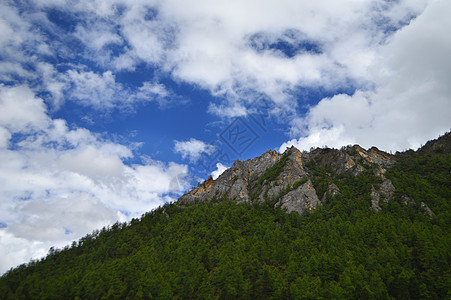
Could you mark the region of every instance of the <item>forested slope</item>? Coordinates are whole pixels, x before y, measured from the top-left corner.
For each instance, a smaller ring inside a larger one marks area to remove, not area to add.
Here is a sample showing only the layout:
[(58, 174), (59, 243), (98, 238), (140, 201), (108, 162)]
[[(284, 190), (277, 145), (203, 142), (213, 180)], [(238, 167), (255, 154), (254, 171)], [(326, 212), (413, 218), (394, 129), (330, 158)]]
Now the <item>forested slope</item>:
[[(335, 174), (333, 169), (312, 159), (309, 165), (315, 190), (324, 192), (326, 196), (316, 210), (289, 213), (274, 205), (274, 201), (236, 203), (225, 198), (184, 205), (168, 204), (126, 224), (119, 223), (88, 235), (64, 250), (52, 250), (45, 259), (20, 266), (6, 273), (0, 280), (0, 297), (6, 299), (72, 299), (156, 298), (163, 299), (205, 298), (212, 299), (254, 298), (299, 299), (388, 299), (445, 299), (451, 297), (450, 242), (451, 156), (445, 147), (427, 147), (417, 152), (410, 151), (398, 154), (396, 164), (385, 173), (395, 186), (395, 194), (390, 201), (380, 201), (380, 211), (372, 209), (371, 191), (381, 180), (371, 167), (359, 174)], [(340, 191), (332, 196), (327, 190), (332, 182)], [(424, 209), (425, 204), (433, 214)]]

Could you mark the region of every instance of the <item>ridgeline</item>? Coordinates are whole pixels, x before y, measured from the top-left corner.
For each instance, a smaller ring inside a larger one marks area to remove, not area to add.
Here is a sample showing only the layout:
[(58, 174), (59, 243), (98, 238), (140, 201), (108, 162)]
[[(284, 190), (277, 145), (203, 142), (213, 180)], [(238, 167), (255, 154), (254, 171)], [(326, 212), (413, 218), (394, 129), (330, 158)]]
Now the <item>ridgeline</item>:
[(127, 223), (118, 223), (89, 234), (63, 249), (51, 249), (46, 257), (12, 269), (0, 278), (0, 299), (7, 299), (303, 299), (446, 299), (451, 297), (451, 234), (451, 137), (449, 133), (415, 151), (408, 151), (391, 155), (374, 148), (366, 150), (356, 145), (335, 149), (317, 149), (305, 153), (291, 147), (283, 155), (271, 150), (252, 160), (236, 162), (215, 181), (211, 178), (183, 196), (175, 203), (165, 205)]

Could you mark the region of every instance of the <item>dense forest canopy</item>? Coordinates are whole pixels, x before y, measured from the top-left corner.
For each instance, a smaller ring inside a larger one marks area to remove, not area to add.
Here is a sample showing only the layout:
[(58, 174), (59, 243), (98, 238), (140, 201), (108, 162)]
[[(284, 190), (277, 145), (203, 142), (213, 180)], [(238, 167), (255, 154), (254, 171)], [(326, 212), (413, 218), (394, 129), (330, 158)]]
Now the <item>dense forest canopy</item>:
[[(274, 205), (272, 201), (237, 203), (227, 199), (216, 199), (189, 205), (168, 204), (127, 223), (118, 223), (88, 235), (64, 249), (50, 249), (46, 258), (23, 265), (9, 271), (0, 278), (0, 297), (6, 299), (79, 299), (111, 299), (120, 298), (141, 299), (183, 299), (187, 298), (216, 299), (254, 298), (259, 299), (388, 299), (443, 299), (451, 297), (450, 236), (451, 208), (451, 156), (446, 146), (428, 147), (398, 154), (396, 164), (384, 175), (392, 181), (396, 189), (395, 196), (388, 202), (381, 201), (381, 211), (371, 209), (371, 187), (381, 181), (370, 168), (358, 175), (337, 175), (325, 166), (319, 167), (314, 160), (310, 164), (316, 190), (326, 193), (326, 198), (318, 208), (300, 215), (296, 212), (287, 213)], [(327, 185), (334, 183), (341, 192), (332, 197), (327, 191)], [(425, 212), (424, 204), (432, 211), (432, 215)], [(411, 201), (406, 202), (406, 195)]]

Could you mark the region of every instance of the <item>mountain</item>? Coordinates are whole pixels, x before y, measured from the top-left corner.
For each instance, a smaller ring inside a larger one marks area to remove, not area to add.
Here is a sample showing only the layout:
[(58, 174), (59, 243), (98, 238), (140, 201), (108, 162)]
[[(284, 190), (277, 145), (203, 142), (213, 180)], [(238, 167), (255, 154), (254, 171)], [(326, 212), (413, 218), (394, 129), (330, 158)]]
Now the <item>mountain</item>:
[(451, 134), (447, 133), (417, 150), (388, 154), (374, 147), (366, 150), (357, 145), (337, 149), (319, 148), (304, 153), (293, 147), (281, 154), (271, 150), (252, 160), (238, 161), (215, 180), (209, 178), (171, 204), (167, 204), (127, 223), (118, 223), (94, 232), (62, 249), (50, 249), (47, 257), (12, 269), (0, 278), (0, 298), (5, 299), (79, 299), (153, 298), (264, 299), (320, 299), (389, 299), (445, 299), (451, 297), (451, 246)]
[(381, 191), (389, 198), (393, 196), (394, 188), (392, 182), (384, 176), (388, 168), (396, 163), (395, 157), (379, 150), (375, 146), (367, 151), (359, 146), (355, 145), (342, 148), (341, 150), (331, 149), (316, 149), (310, 152), (301, 152), (294, 147), (289, 148), (282, 154), (272, 150), (268, 151), (261, 156), (244, 162), (238, 160), (215, 181), (211, 177), (200, 185), (181, 197), (177, 202), (182, 205), (200, 201), (210, 201), (215, 198), (225, 198), (233, 200), (239, 203), (253, 201), (263, 202), (268, 201), (273, 202), (274, 206), (286, 209), (288, 213), (295, 211), (301, 214), (305, 211), (314, 209), (329, 195), (333, 196), (340, 193), (339, 188), (331, 181), (325, 191), (321, 185), (318, 190), (315, 189), (313, 182), (319, 178), (318, 169), (327, 169), (329, 177), (341, 177), (349, 175), (356, 176), (364, 172), (374, 174), (376, 178), (372, 187), (373, 205), (374, 209), (380, 209), (379, 202)]
[[(392, 155), (379, 150), (375, 147), (366, 150), (357, 145), (344, 147), (340, 150), (327, 148), (323, 149), (318, 148), (308, 152), (302, 152), (294, 147), (289, 148), (282, 154), (270, 149), (261, 156), (251, 160), (243, 161), (238, 160), (216, 180), (210, 178), (181, 197), (177, 202), (180, 206), (201, 201), (211, 201), (217, 199), (230, 199), (238, 203), (247, 202), (269, 202), (276, 207), (280, 207), (289, 213), (293, 211), (302, 214), (306, 211), (314, 210), (329, 197), (333, 197), (340, 194), (340, 190), (334, 182), (341, 181), (350, 176), (354, 177), (364, 174), (372, 179), (370, 196), (373, 210), (381, 210), (380, 201), (389, 202), (394, 196), (396, 190), (391, 180), (385, 176), (388, 169), (396, 164), (403, 154)], [(449, 141), (449, 133), (438, 141), (430, 141), (421, 152), (445, 148)], [(433, 212), (424, 202), (420, 202), (423, 211), (432, 217)], [(406, 195), (402, 195), (404, 202), (416, 203)]]

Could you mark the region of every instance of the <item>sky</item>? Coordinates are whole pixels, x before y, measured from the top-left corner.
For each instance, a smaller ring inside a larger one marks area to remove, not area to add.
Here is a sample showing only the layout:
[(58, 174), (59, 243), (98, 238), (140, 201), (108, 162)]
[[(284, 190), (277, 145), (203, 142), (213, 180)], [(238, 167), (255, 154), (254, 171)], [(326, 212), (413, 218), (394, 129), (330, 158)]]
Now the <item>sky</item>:
[(451, 36), (451, 2), (447, 0), (355, 0), (281, 1), (83, 0), (78, 1), (52, 0), (0, 0), (0, 274), (15, 266), (46, 255), (51, 246), (61, 248), (95, 230), (118, 222), (126, 222), (165, 203), (174, 201), (186, 191), (210, 175), (216, 178), (237, 159), (251, 159), (270, 149), (281, 152), (292, 145), (304, 151), (314, 147), (336, 147), (355, 144), (393, 152), (417, 148), (451, 129)]

